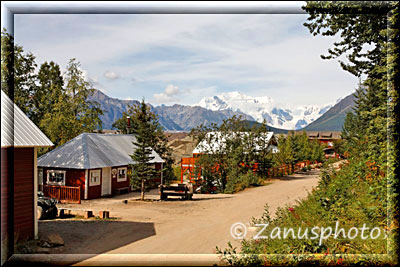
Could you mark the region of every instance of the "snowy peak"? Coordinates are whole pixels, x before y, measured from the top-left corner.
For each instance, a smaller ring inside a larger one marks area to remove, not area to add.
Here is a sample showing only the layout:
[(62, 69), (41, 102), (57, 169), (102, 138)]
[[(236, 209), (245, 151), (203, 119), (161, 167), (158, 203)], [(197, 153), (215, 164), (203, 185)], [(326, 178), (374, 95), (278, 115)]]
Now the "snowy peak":
[(208, 98), (202, 98), (198, 105), (201, 107), (207, 107), (207, 109), (214, 110), (212, 111), (228, 109), (228, 105), (222, 100), (216, 96)]
[(230, 110), (243, 113), (253, 117), (256, 121), (261, 122), (265, 119), (268, 125), (279, 128), (290, 129), (300, 129), (312, 122), (322, 115), (333, 106), (332, 104), (321, 106), (303, 106), (292, 108), (288, 108), (278, 104), (269, 96), (255, 97), (248, 96), (240, 92), (229, 92), (215, 96), (202, 98), (198, 105), (198, 106), (215, 111), (224, 110)]

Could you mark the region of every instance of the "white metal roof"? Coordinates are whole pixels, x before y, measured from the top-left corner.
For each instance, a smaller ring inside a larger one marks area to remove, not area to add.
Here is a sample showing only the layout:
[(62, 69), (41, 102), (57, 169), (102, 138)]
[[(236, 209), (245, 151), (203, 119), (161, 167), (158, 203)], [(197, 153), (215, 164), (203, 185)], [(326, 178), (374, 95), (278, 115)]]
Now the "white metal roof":
[[(133, 135), (119, 134), (83, 133), (59, 147), (45, 154), (38, 159), (38, 166), (41, 167), (67, 168), (76, 169), (90, 169), (126, 165), (134, 163), (130, 157), (136, 147), (132, 142), (136, 142), (136, 139)], [(154, 158), (148, 163), (161, 163), (165, 161), (152, 149), (152, 155)]]
[[(208, 132), (205, 137), (196, 147), (193, 151), (193, 154), (210, 153), (218, 153), (224, 150), (226, 143), (226, 138), (231, 135), (224, 135), (220, 132)], [(276, 146), (270, 144), (271, 138), (275, 138), (273, 132), (266, 132), (264, 138), (263, 143), (268, 144), (268, 149), (275, 153), (278, 151)], [(242, 137), (249, 134), (248, 132), (240, 132), (236, 134)], [(257, 144), (256, 149), (262, 150)], [(231, 136), (234, 137), (234, 133), (232, 133)]]
[(47, 137), (22, 111), (18, 106), (14, 104), (8, 96), (1, 90), (1, 147), (46, 147), (54, 145)]

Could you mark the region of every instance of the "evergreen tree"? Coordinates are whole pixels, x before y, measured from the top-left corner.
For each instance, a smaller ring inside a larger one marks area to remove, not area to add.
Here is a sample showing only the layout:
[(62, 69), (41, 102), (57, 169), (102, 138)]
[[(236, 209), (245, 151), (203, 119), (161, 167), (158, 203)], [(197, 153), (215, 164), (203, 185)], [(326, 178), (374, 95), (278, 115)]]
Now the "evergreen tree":
[(297, 135), (296, 138), (296, 142), (298, 147), (297, 152), (297, 161), (312, 160), (312, 149), (310, 141), (307, 136), (306, 131), (303, 131), (301, 135)]
[(102, 124), (100, 117), (103, 113), (98, 102), (92, 101), (88, 101), (88, 97), (93, 94), (94, 90), (89, 82), (86, 81), (80, 68), (80, 63), (76, 61), (73, 57), (69, 62), (67, 66), (67, 70), (65, 74), (66, 87), (66, 91), (68, 98), (68, 102), (73, 115), (75, 119), (74, 124), (77, 135), (83, 132), (91, 132), (102, 128)]
[[(339, 61), (343, 69), (358, 77), (366, 76), (361, 88), (357, 90), (357, 97), (354, 115), (347, 115), (343, 130), (345, 138), (350, 138), (348, 144), (348, 150), (357, 153), (350, 153), (356, 157), (361, 157), (378, 162), (382, 165), (386, 165), (387, 153), (387, 136), (388, 87), (387, 70), (395, 70), (396, 61), (392, 60), (397, 55), (393, 51), (395, 42), (388, 43), (388, 37), (398, 39), (398, 28), (393, 27), (388, 29), (388, 24), (398, 17), (398, 1), (368, 2), (334, 1), (321, 2), (311, 1), (304, 8), (309, 14), (308, 22), (304, 24), (313, 35), (331, 36), (340, 35), (341, 40), (334, 43), (334, 48), (328, 50), (329, 56), (320, 56), (324, 59), (335, 59), (347, 54), (348, 63)], [(393, 92), (394, 87), (390, 87), (389, 93)], [(366, 45), (372, 47), (365, 51)]]
[(100, 116), (103, 112), (100, 107), (99, 103), (92, 101), (88, 101), (88, 97), (92, 94), (94, 90), (90, 83), (86, 82), (80, 67), (80, 63), (74, 59), (70, 59), (65, 76), (65, 86), (62, 88), (63, 80), (58, 65), (52, 62), (42, 64), (39, 73), (39, 89), (35, 93), (37, 105), (36, 111), (40, 120), (39, 126), (53, 142), (57, 146), (61, 145), (84, 132), (92, 132), (101, 128), (101, 124)]
[(155, 130), (154, 125), (152, 122), (154, 118), (149, 109), (145, 103), (143, 99), (140, 105), (135, 107), (135, 111), (134, 113), (136, 126), (134, 132), (136, 138), (136, 142), (132, 142), (136, 147), (131, 157), (134, 162), (135, 162), (132, 167), (133, 171), (131, 178), (131, 184), (135, 184), (140, 183), (141, 193), (141, 200), (144, 200), (145, 189), (145, 185), (146, 181), (152, 177), (155, 173), (155, 169), (151, 166), (149, 162), (155, 157), (152, 154), (152, 145), (154, 142), (154, 132)]
[[(166, 183), (176, 178), (173, 169), (174, 159), (173, 161), (171, 149), (168, 146), (168, 140), (164, 132), (163, 128), (158, 121), (158, 117), (155, 113), (151, 111), (150, 106), (148, 108), (149, 122), (151, 126), (152, 131), (151, 146), (154, 150), (165, 162), (163, 165), (163, 182)], [(131, 127), (130, 133), (136, 134), (136, 130), (135, 130), (138, 126), (138, 116), (139, 112), (138, 108), (141, 104), (128, 106), (128, 112), (123, 112), (122, 117), (116, 120), (113, 124), (113, 128), (117, 128), (122, 133), (127, 134), (127, 119), (128, 115), (131, 119), (130, 121)]]
[[(76, 127), (77, 127), (76, 119), (70, 106), (68, 102), (68, 96), (65, 94), (60, 94), (58, 98), (52, 107), (52, 110), (44, 114), (40, 122), (39, 126), (49, 138), (55, 145), (55, 147), (59, 146), (65, 143), (80, 134)], [(41, 149), (40, 154), (47, 152), (50, 149)]]
[[(272, 155), (267, 138), (267, 128), (265, 122), (263, 126), (259, 127), (256, 126), (250, 127), (243, 122), (241, 117), (232, 116), (234, 117), (224, 120), (221, 125), (212, 124), (208, 126), (201, 125), (195, 129), (192, 130), (190, 135), (197, 139), (198, 145), (202, 152), (196, 162), (196, 170), (201, 170), (202, 182), (202, 188), (208, 189), (216, 185), (218, 192), (234, 193), (251, 185), (258, 184), (259, 178), (265, 177), (263, 165), (266, 169), (272, 165)], [(258, 164), (259, 168), (255, 168)], [(257, 171), (257, 174), (252, 173)]]
[(46, 113), (52, 113), (59, 100), (60, 102), (60, 96), (65, 93), (65, 89), (63, 88), (64, 82), (61, 73), (59, 65), (52, 61), (49, 63), (45, 62), (41, 65), (37, 76), (38, 84), (35, 91), (32, 93), (33, 112), (30, 118), (35, 124), (39, 125), (41, 120), (44, 118)]
[(14, 102), (20, 109), (30, 117), (32, 112), (32, 98), (33, 92), (36, 88), (36, 76), (34, 72), (36, 67), (35, 56), (31, 53), (25, 53), (22, 47), (15, 44), (12, 36), (3, 29), (1, 36), (1, 83), (2, 89)]

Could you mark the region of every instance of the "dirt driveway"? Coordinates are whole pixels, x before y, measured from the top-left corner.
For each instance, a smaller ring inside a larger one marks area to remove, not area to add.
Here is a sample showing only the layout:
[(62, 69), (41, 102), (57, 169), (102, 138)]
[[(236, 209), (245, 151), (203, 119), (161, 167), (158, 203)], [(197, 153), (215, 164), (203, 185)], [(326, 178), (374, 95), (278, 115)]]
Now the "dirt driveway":
[[(209, 263), (215, 263), (216, 246), (226, 249), (228, 240), (238, 247), (239, 243), (231, 236), (230, 231), (232, 224), (239, 222), (248, 223), (252, 217), (260, 217), (264, 210), (264, 206), (267, 202), (273, 215), (278, 207), (295, 204), (296, 200), (305, 197), (318, 182), (319, 169), (308, 172), (294, 175), (273, 180), (266, 186), (251, 188), (233, 195), (223, 194), (195, 194), (192, 201), (184, 201), (178, 200), (139, 202), (134, 200), (138, 195), (134, 193), (113, 198), (106, 198), (95, 200), (85, 201), (80, 205), (63, 205), (68, 207), (93, 210), (96, 215), (101, 210), (109, 210), (112, 217), (117, 217), (119, 220), (101, 221), (78, 221), (70, 220), (44, 221), (39, 224), (39, 233), (56, 232), (65, 240), (65, 246), (51, 252), (59, 254), (81, 254), (83, 261), (77, 265), (107, 265), (110, 260), (119, 263), (126, 261), (138, 259), (146, 260), (152, 258), (156, 261), (162, 261), (165, 265), (165, 258), (161, 258), (160, 254), (175, 254), (177, 259), (191, 259), (189, 254), (202, 254), (206, 257), (212, 254)], [(158, 191), (147, 192), (147, 199), (158, 199)], [(129, 199), (127, 205), (121, 202), (125, 199)], [(84, 257), (82, 254), (101, 254), (103, 255), (88, 255)], [(177, 264), (173, 260), (170, 264)]]

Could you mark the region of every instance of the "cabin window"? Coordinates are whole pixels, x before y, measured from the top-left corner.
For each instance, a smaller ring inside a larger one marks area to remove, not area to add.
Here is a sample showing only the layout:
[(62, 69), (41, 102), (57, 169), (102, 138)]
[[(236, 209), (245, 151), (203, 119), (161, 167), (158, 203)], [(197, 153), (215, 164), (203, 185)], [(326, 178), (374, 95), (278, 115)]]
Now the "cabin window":
[(93, 186), (100, 185), (100, 170), (91, 170), (90, 173), (90, 186)]
[(127, 181), (127, 168), (125, 167), (123, 168), (118, 168), (118, 170), (117, 181), (120, 182)]
[(65, 185), (66, 171), (56, 170), (48, 170), (47, 173), (47, 184), (50, 185), (58, 185), (63, 186)]

